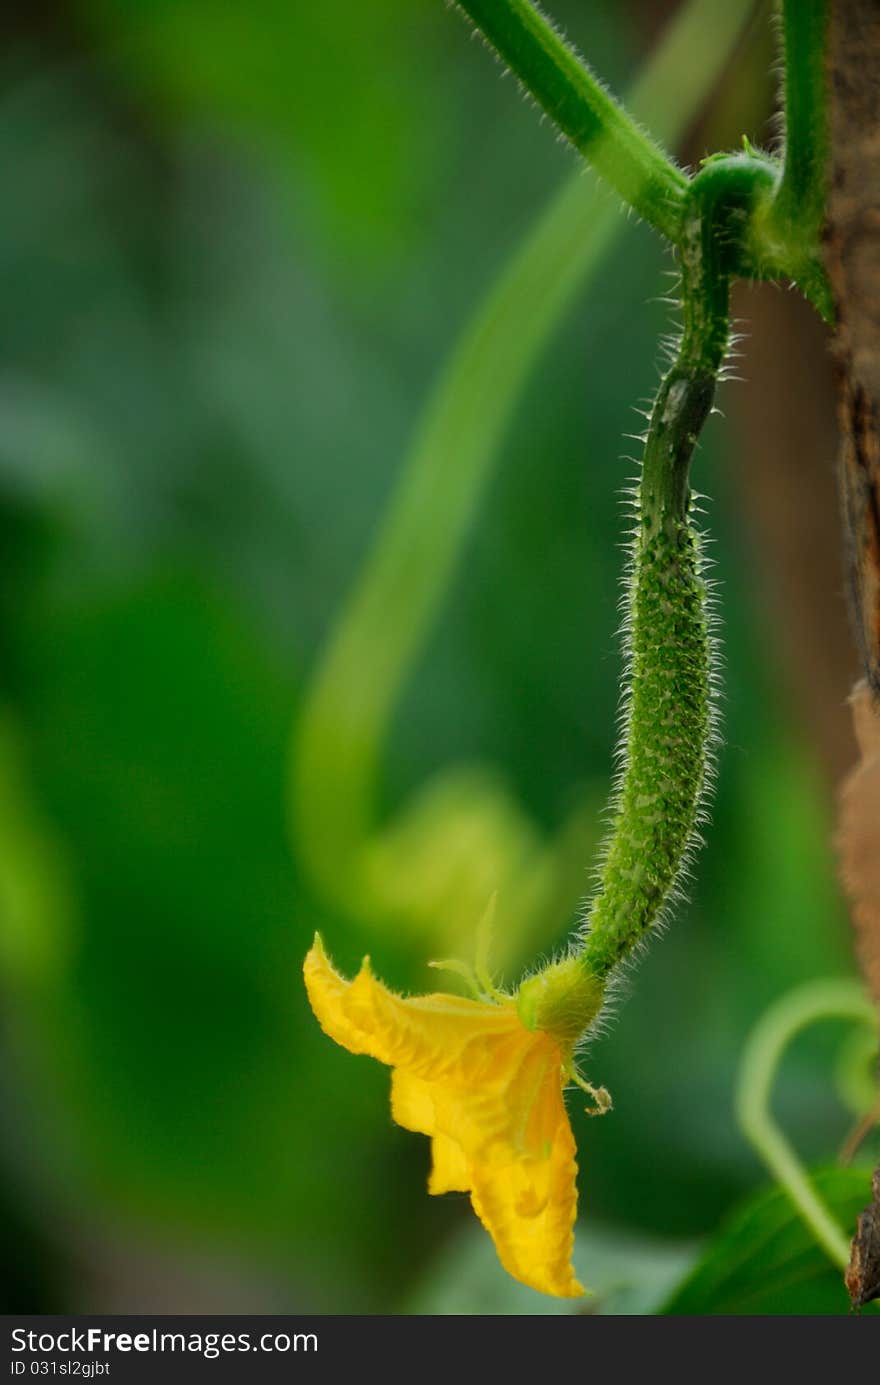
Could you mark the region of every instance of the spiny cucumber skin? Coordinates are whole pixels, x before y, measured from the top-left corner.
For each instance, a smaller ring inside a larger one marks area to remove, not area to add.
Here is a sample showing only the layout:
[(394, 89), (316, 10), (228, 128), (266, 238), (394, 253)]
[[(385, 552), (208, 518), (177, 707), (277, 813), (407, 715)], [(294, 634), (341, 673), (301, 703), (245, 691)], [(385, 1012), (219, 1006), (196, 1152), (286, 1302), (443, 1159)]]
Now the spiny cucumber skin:
[(650, 931), (676, 887), (694, 837), (704, 785), (712, 730), (711, 653), (705, 584), (700, 572), (699, 538), (688, 521), (666, 518), (658, 525), (640, 524), (632, 566), (628, 622), (628, 645), (630, 688), (623, 742), (625, 761), (597, 893), (591, 907), (582, 961), (596, 978), (605, 979)]
[(712, 653), (706, 584), (702, 577), (698, 535), (692, 525), (689, 471), (696, 444), (711, 409), (730, 334), (728, 224), (743, 198), (725, 199), (714, 170), (700, 172), (691, 184), (679, 251), (683, 324), (676, 351), (651, 410), (642, 465), (627, 606), (628, 690), (620, 751), (621, 772), (613, 802), (613, 818), (578, 955), (587, 972), (602, 983), (643, 943), (679, 884), (695, 842), (713, 740)]

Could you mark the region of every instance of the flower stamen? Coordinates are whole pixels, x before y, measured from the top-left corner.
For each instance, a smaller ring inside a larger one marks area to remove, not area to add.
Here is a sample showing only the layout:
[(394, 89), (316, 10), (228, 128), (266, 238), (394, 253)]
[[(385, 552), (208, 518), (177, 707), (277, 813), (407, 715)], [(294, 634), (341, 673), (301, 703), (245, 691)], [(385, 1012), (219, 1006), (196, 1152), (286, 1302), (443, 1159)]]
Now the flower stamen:
[(608, 1113), (614, 1108), (611, 1096), (607, 1089), (602, 1086), (596, 1087), (583, 1078), (573, 1063), (563, 1067), (563, 1072), (566, 1079), (572, 1082), (593, 1099), (595, 1104), (584, 1109), (589, 1116), (600, 1116)]

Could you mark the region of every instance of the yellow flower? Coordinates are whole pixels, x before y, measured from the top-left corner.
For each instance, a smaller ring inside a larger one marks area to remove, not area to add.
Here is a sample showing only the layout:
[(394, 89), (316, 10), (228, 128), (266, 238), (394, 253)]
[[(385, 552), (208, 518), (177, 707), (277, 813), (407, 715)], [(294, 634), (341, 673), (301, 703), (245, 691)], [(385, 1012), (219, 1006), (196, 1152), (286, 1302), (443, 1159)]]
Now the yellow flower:
[[(469, 1191), (474, 1210), (493, 1239), (502, 1264), (515, 1279), (546, 1293), (570, 1298), (584, 1293), (571, 1265), (577, 1199), (575, 1145), (563, 1098), (563, 1083), (575, 1075), (572, 1058), (574, 1041), (598, 1011), (602, 995), (574, 962), (558, 963), (524, 984), (517, 999), (473, 1000), (441, 993), (401, 999), (373, 977), (367, 958), (351, 983), (335, 972), (317, 936), (304, 964), (305, 983), (313, 1010), (326, 1034), (353, 1053), (370, 1055), (392, 1067), (391, 1106), (395, 1122), (432, 1138), (432, 1164), (428, 1192)], [(596, 1097), (599, 1109), (607, 1109), (607, 1094), (580, 1083)]]

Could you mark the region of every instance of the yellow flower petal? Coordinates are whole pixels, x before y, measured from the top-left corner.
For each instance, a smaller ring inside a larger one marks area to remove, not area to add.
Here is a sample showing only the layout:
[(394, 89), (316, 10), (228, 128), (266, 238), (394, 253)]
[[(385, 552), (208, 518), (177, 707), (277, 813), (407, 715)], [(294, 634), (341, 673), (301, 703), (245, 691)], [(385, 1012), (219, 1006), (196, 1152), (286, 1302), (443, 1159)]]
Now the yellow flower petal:
[(463, 1060), (464, 1052), (475, 1036), (509, 1032), (522, 1028), (513, 1005), (497, 1006), (442, 993), (405, 999), (395, 995), (373, 977), (366, 958), (356, 978), (349, 983), (334, 970), (317, 936), (304, 964), (305, 983), (312, 1008), (326, 1034), (353, 1053), (367, 1054), (391, 1066), (403, 1066), (423, 1074), (449, 1069)]
[(438, 1133), (434, 1100), (430, 1083), (400, 1068), (392, 1071), (391, 1106), (393, 1119), (405, 1129), (432, 1136), (432, 1166), (427, 1189), (433, 1195), (454, 1191), (467, 1192), (471, 1187), (470, 1169), (467, 1157), (458, 1141), (449, 1135)]
[(572, 1271), (573, 1230), (577, 1204), (575, 1146), (562, 1095), (564, 1055), (559, 1038), (523, 1026), (513, 1002), (489, 1003), (440, 994), (405, 999), (393, 994), (372, 976), (367, 961), (351, 983), (335, 972), (317, 938), (303, 967), (310, 1001), (325, 1032), (352, 1052), (372, 1055), (392, 1067), (392, 1116), (399, 1125), (432, 1137), (430, 1192), (469, 1191), (475, 1211), (494, 1240), (502, 1265), (517, 1279), (541, 1291), (562, 1297), (584, 1293)]
[(471, 1176), (469, 1163), (460, 1145), (455, 1141), (444, 1135), (436, 1135), (432, 1140), (432, 1166), (428, 1182), (428, 1190), (431, 1195), (438, 1195), (448, 1192), (469, 1192), (471, 1188)]
[[(545, 1035), (522, 1031), (502, 1047), (493, 1042), (496, 1069), (485, 1073), (483, 1086), (472, 1089), (458, 1083), (424, 1083), (430, 1092), (421, 1092), (408, 1109), (406, 1125), (451, 1142), (462, 1152), (466, 1171), (474, 1209), (493, 1238), (502, 1264), (515, 1278), (539, 1290), (560, 1296), (577, 1296), (584, 1292), (572, 1271), (573, 1230), (577, 1205), (575, 1147), (562, 1096), (561, 1056), (557, 1045)], [(445, 1165), (440, 1176), (450, 1174)], [(394, 1075), (399, 1088), (400, 1073)]]
[(512, 1146), (497, 1146), (495, 1159), (473, 1165), (472, 1201), (476, 1212), (494, 1239), (501, 1262), (512, 1276), (546, 1293), (564, 1297), (581, 1296), (585, 1291), (574, 1275), (571, 1262), (577, 1204), (575, 1144), (563, 1101), (560, 1081), (545, 1081), (528, 1116), (533, 1137), (544, 1136), (541, 1154), (509, 1157)]
[(426, 1081), (401, 1068), (396, 1068), (392, 1071), (391, 1092), (391, 1108), (394, 1121), (408, 1130), (433, 1136), (436, 1126), (436, 1117), (431, 1085)]

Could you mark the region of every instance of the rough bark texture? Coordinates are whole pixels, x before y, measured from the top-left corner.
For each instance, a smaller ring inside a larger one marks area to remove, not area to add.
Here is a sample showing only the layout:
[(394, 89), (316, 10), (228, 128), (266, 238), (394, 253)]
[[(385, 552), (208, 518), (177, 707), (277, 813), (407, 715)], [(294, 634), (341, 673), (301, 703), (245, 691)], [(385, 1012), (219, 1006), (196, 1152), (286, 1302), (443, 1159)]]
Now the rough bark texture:
[(839, 823), (836, 843), (842, 881), (849, 899), (856, 936), (857, 955), (871, 995), (880, 1010), (880, 713), (865, 684), (861, 682), (854, 690), (851, 700), (856, 736), (861, 754), (860, 761), (847, 777), (840, 790)]
[(850, 1263), (846, 1272), (845, 1281), (853, 1306), (858, 1309), (880, 1296), (880, 1166), (872, 1178), (872, 1201), (859, 1217), (856, 1234), (853, 1241)]
[(875, 0), (834, 0), (832, 7), (830, 62), (832, 158), (826, 261), (839, 317), (833, 345), (840, 383), (841, 475), (845, 519), (850, 543), (850, 578), (855, 620), (865, 664), (865, 674), (875, 696), (880, 696), (880, 4)]
[[(876, 701), (880, 698), (880, 3), (876, 0), (831, 0), (830, 71), (832, 159), (826, 261), (835, 297), (838, 321), (834, 344), (840, 386), (841, 476), (844, 515), (850, 547), (850, 584), (855, 622), (863, 656), (867, 681)], [(873, 1201), (860, 1218), (846, 1280), (854, 1307), (880, 1296), (880, 1170), (872, 1184)], [(873, 822), (853, 825), (858, 832), (874, 831)], [(865, 936), (860, 931), (860, 954), (865, 961)]]

